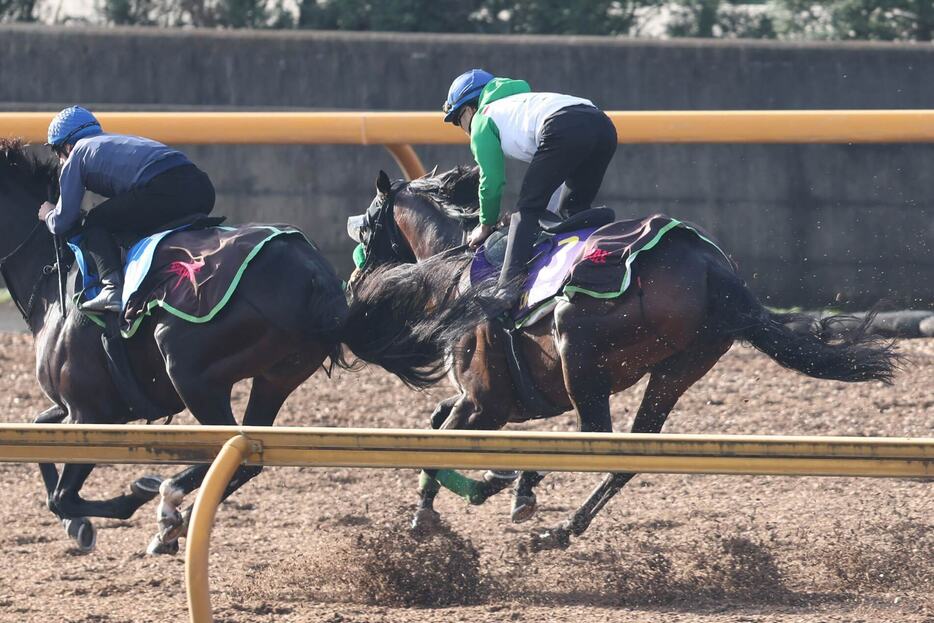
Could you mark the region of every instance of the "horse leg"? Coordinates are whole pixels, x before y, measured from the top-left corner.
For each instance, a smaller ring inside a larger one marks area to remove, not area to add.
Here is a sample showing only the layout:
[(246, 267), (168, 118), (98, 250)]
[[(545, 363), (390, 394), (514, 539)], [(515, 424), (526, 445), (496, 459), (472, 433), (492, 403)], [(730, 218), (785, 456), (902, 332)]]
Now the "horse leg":
[[(299, 361), (289, 360), (276, 366), (265, 375), (254, 377), (250, 395), (243, 420), (243, 426), (272, 426), (286, 398), (321, 365), (327, 355), (322, 349), (320, 353), (313, 356), (305, 356)], [(191, 515), (192, 506), (180, 513), (179, 508), (185, 495), (200, 487), (208, 470), (208, 464), (190, 467), (163, 484), (160, 490), (163, 496), (158, 513), (160, 532), (153, 537), (147, 550), (149, 554), (178, 553), (178, 539), (186, 536)], [(233, 475), (222, 496), (223, 501), (263, 470), (263, 466), (241, 466)], [(204, 409), (213, 404), (215, 412), (223, 404), (224, 417), (235, 423), (229, 398), (230, 389), (202, 397)], [(189, 401), (199, 399), (190, 395), (182, 396), (192, 413), (197, 413)], [(219, 422), (206, 422), (199, 418), (203, 424), (216, 424)], [(225, 393), (222, 403), (220, 396)]]
[(463, 395), (457, 394), (439, 402), (430, 416), (430, 427), (435, 430), (441, 429), (447, 420), (454, 406)]
[[(434, 532), (440, 523), (440, 515), (433, 509), (433, 502), (442, 485), (475, 505), (482, 504), (485, 500), (506, 488), (513, 478), (504, 477), (498, 472), (489, 472), (481, 482), (466, 477), (453, 470), (423, 470), (420, 476), (420, 503), (411, 524), (412, 531), (421, 537)], [(448, 415), (439, 428), (446, 430), (484, 430), (500, 428), (493, 413), (479, 408), (473, 398), (463, 394), (456, 397)], [(442, 403), (435, 411), (444, 408)]]
[[(159, 488), (160, 500), (156, 513), (159, 531), (153, 538), (147, 548), (148, 554), (175, 554), (178, 550), (178, 540), (185, 528), (185, 519), (179, 509), (185, 495), (198, 488), (201, 484), (211, 465), (194, 465), (183, 470), (174, 476), (162, 482)], [(237, 425), (230, 402), (231, 385), (216, 386), (210, 384), (196, 374), (182, 374), (174, 370), (171, 375), (177, 391), (187, 408), (202, 425)], [(192, 379), (183, 382), (175, 379)]]
[(138, 508), (155, 497), (155, 490), (147, 483), (143, 486), (131, 485), (130, 492), (107, 500), (85, 500), (78, 494), (95, 466), (94, 464), (65, 464), (58, 480), (49, 498), (49, 508), (61, 518), (68, 534), (75, 539), (80, 550), (85, 552), (92, 551), (96, 542), (96, 533), (87, 517), (98, 517), (120, 519), (129, 519)]
[(531, 471), (533, 472), (522, 472), (516, 484), (514, 494), (511, 511), (511, 521), (514, 523), (522, 523), (532, 518), (537, 509), (537, 500), (534, 489), (544, 478), (545, 474), (541, 472)]
[[(731, 340), (702, 338), (690, 348), (664, 360), (652, 369), (650, 379), (632, 427), (631, 433), (659, 433), (671, 411), (683, 393), (707, 373), (732, 344)], [(599, 512), (636, 474), (632, 473), (614, 473), (607, 476), (569, 520), (550, 530), (533, 535), (532, 546), (534, 550), (565, 548), (570, 544), (570, 537), (582, 535)]]
[[(47, 463), (40, 463), (39, 468), (47, 494), (47, 499), (51, 510), (51, 498), (59, 479), (59, 475), (55, 464)], [(56, 424), (61, 423), (67, 416), (66, 410), (56, 405), (44, 411), (35, 418), (34, 423), (41, 424), (45, 424), (49, 423)]]
[[(283, 404), (289, 395), (320, 366), (321, 362), (317, 362), (292, 378), (255, 377), (243, 420), (243, 426), (272, 426)], [(264, 468), (261, 464), (252, 466), (241, 466), (233, 475), (222, 496), (221, 501), (225, 500), (240, 488), (261, 473)], [(178, 537), (186, 537), (193, 506), (189, 506), (182, 513), (182, 525)]]

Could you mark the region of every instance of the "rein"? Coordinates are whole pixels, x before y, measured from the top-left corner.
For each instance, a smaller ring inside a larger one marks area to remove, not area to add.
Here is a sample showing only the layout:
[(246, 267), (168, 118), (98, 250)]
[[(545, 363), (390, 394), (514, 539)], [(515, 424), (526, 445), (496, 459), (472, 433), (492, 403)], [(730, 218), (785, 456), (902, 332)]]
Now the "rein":
[(11, 281), (7, 267), (7, 262), (12, 259), (31, 243), (44, 224), (40, 220), (21, 243), (11, 252), (0, 259), (0, 272), (9, 291), (12, 299), (25, 321), (29, 324), (29, 319), (35, 307), (38, 293), (44, 284), (47, 277), (54, 272), (60, 272), (60, 262), (43, 266), (40, 276), (35, 281), (24, 305), (20, 298), (11, 286)]

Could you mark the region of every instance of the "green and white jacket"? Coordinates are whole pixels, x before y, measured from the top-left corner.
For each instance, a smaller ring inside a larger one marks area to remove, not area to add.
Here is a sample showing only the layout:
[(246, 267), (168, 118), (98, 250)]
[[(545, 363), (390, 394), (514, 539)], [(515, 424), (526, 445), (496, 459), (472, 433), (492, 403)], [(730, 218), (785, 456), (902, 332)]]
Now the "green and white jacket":
[(528, 82), (504, 78), (495, 78), (486, 85), (480, 95), (478, 109), (471, 123), (471, 149), (480, 170), (480, 223), (493, 225), (498, 221), (505, 176), (504, 156), (527, 162), (531, 161), (541, 141), (542, 129), (547, 119), (558, 110), (575, 105), (594, 105), (588, 100), (558, 93), (532, 93)]

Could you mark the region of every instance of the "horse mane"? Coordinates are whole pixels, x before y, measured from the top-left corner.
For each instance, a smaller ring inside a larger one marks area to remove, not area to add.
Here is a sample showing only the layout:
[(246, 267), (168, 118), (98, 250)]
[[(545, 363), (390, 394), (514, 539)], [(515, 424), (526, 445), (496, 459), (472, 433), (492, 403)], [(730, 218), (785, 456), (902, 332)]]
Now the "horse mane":
[(479, 203), (479, 168), (474, 166), (462, 165), (438, 175), (429, 174), (411, 181), (408, 185), (408, 189), (415, 193), (426, 195), (432, 200), (431, 204), (446, 216), (462, 221), (468, 224), (479, 219), (480, 208)]
[(27, 187), (37, 195), (51, 200), (50, 195), (57, 194), (58, 188), (59, 166), (54, 160), (43, 160), (27, 151), (27, 146), (21, 139), (14, 139), (0, 138), (0, 181), (15, 181)]
[(481, 293), (488, 294), (489, 284), (468, 289), (466, 293), (459, 292), (457, 286), (461, 274), (471, 259), (462, 249), (439, 254), (419, 263), (388, 264), (367, 271), (350, 286), (351, 300), (342, 340), (360, 360), (379, 365), (397, 376), (414, 389), (427, 387), (445, 378), (452, 361), (447, 356), (467, 333), (487, 319), (479, 303)]

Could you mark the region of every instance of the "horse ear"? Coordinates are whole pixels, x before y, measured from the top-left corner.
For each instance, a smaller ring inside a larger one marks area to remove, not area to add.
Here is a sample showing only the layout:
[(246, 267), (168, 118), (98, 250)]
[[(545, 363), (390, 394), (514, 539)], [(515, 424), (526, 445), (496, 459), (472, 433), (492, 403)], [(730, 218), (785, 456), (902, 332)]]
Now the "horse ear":
[(436, 176), (438, 168), (438, 165), (435, 165), (433, 169), (425, 173), (417, 179), (423, 180), (432, 178)]
[(381, 170), (380, 169), (378, 177), (376, 181), (376, 188), (379, 193), (384, 195), (389, 193), (391, 189), (391, 181), (389, 177), (385, 171)]

